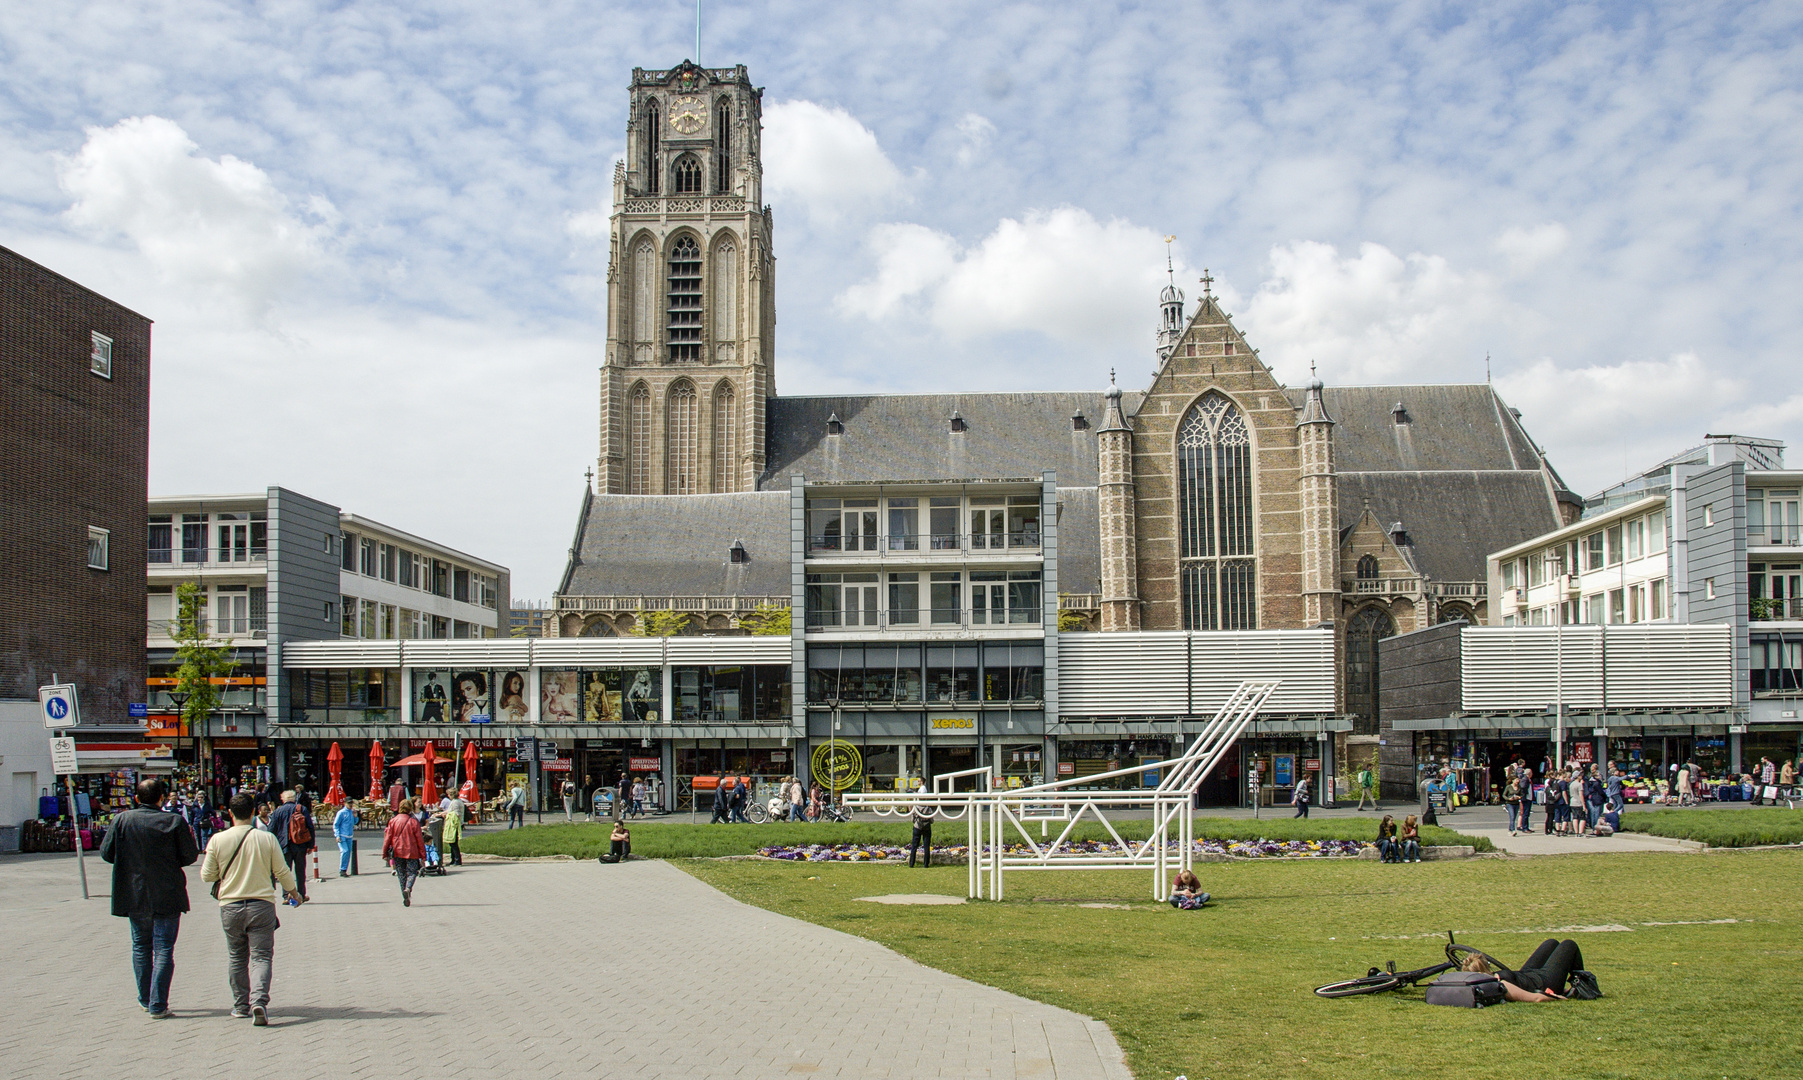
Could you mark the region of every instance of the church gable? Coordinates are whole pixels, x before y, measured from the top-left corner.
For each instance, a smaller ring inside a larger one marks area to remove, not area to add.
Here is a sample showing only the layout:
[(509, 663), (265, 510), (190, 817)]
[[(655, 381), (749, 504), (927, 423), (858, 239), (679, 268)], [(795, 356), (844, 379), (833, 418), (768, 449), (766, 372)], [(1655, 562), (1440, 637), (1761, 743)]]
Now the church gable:
[[(1145, 630), (1185, 629), (1183, 589), (1190, 588), (1193, 602), (1212, 608), (1217, 618), (1199, 620), (1195, 628), (1242, 626), (1272, 628), (1303, 626), (1297, 412), (1280, 384), (1211, 296), (1205, 294), (1194, 318), (1172, 344), (1132, 417), (1139, 590)], [(1185, 560), (1180, 524), (1183, 508), (1178, 441), (1185, 421), (1211, 394), (1224, 398), (1243, 421), (1250, 468), (1250, 545), (1219, 553), (1234, 559)], [(1240, 599), (1229, 595), (1249, 568), (1249, 595)]]

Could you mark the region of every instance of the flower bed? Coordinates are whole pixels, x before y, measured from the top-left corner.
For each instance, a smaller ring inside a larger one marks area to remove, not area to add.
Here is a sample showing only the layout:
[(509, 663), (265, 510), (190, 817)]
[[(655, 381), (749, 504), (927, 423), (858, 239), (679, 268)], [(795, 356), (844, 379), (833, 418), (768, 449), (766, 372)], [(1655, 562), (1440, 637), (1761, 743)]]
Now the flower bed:
[[(1349, 840), (1293, 840), (1289, 841), (1204, 839), (1193, 843), (1195, 855), (1234, 858), (1356, 858), (1367, 843)], [(907, 848), (901, 845), (855, 844), (816, 845), (771, 846), (760, 848), (756, 854), (766, 858), (793, 861), (827, 862), (831, 861), (870, 862), (906, 860)], [(1118, 845), (1097, 841), (1081, 841), (1067, 844), (1060, 851), (1061, 855), (1102, 855), (1118, 853)], [(967, 845), (946, 845), (932, 847), (933, 857), (943, 860), (962, 860), (968, 856)], [(1032, 848), (1016, 843), (1005, 847), (1009, 855), (1032, 855)]]

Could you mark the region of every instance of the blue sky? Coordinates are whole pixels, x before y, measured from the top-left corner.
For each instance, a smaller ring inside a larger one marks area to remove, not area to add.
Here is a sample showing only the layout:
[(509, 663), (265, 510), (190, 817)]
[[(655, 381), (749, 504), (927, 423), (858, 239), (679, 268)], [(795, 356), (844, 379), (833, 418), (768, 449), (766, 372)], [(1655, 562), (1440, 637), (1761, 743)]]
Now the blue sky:
[[(1793, 4), (872, 4), (705, 3), (702, 62), (746, 65), (766, 93), (766, 192), (776, 219), (779, 392), (1071, 389), (1147, 381), (1167, 233), (1191, 298), (1207, 265), (1230, 312), (1281, 377), (1352, 384), (1481, 380), (1489, 353), (1496, 381), (1575, 488), (1589, 492), (1712, 431), (1803, 439), (1797, 361), (1803, 289), (1803, 9)], [(694, 52), (692, 3), (387, 4), (177, 2), (0, 6), (0, 242), (156, 318), (151, 489), (159, 493), (258, 489), (277, 482), (514, 567), (516, 597), (546, 597), (557, 582), (594, 441), (606, 217), (631, 68), (669, 66)]]

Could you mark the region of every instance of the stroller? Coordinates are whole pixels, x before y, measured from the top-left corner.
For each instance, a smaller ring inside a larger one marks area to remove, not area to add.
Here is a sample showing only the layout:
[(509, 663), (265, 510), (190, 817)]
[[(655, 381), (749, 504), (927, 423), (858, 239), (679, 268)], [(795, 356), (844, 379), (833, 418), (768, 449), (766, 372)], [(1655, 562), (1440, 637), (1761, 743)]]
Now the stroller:
[(447, 873), (442, 858), (443, 836), (445, 821), (444, 812), (437, 812), (429, 818), (424, 830), (426, 838), (426, 858), (420, 872), (422, 876), (426, 875), (443, 876)]

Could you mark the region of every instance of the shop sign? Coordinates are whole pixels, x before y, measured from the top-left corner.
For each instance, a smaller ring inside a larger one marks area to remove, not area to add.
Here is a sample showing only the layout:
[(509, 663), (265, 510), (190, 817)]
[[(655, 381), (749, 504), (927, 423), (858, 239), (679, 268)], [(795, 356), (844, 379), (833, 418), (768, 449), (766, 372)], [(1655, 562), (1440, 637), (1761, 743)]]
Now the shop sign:
[(654, 772), (661, 770), (661, 759), (654, 757), (630, 757), (628, 761), (628, 770), (635, 772)]
[(788, 751), (779, 749), (770, 751), (770, 759), (772, 763), (786, 763), (788, 760)]
[(1320, 759), (1316, 758), (1304, 759), (1304, 771), (1320, 772), (1321, 767)]
[(135, 719), (140, 719), (147, 718), (149, 714), (149, 708), (147, 703), (133, 702), (128, 704), (128, 716)]
[(1063, 776), (1074, 775), (1074, 762), (1059, 762), (1057, 765), (1057, 771), (1058, 775)]
[(258, 740), (254, 738), (216, 738), (212, 740), (215, 749), (258, 749)]
[(1543, 730), (1525, 729), (1505, 729), (1500, 732), (1500, 738), (1514, 740), (1521, 740), (1542, 739), (1546, 737), (1547, 732)]
[(566, 758), (559, 760), (545, 760), (541, 762), (541, 767), (544, 771), (553, 772), (568, 772), (572, 771), (572, 762)]
[(1593, 763), (1594, 759), (1593, 753), (1594, 747), (1592, 743), (1580, 742), (1573, 746), (1570, 754), (1571, 760), (1580, 764), (1588, 764)]
[(147, 736), (155, 738), (182, 738), (188, 735), (186, 725), (173, 718), (159, 718), (159, 722), (146, 725), (145, 732)]
[(931, 726), (935, 729), (975, 729), (975, 718), (965, 717), (937, 717), (932, 720)]

